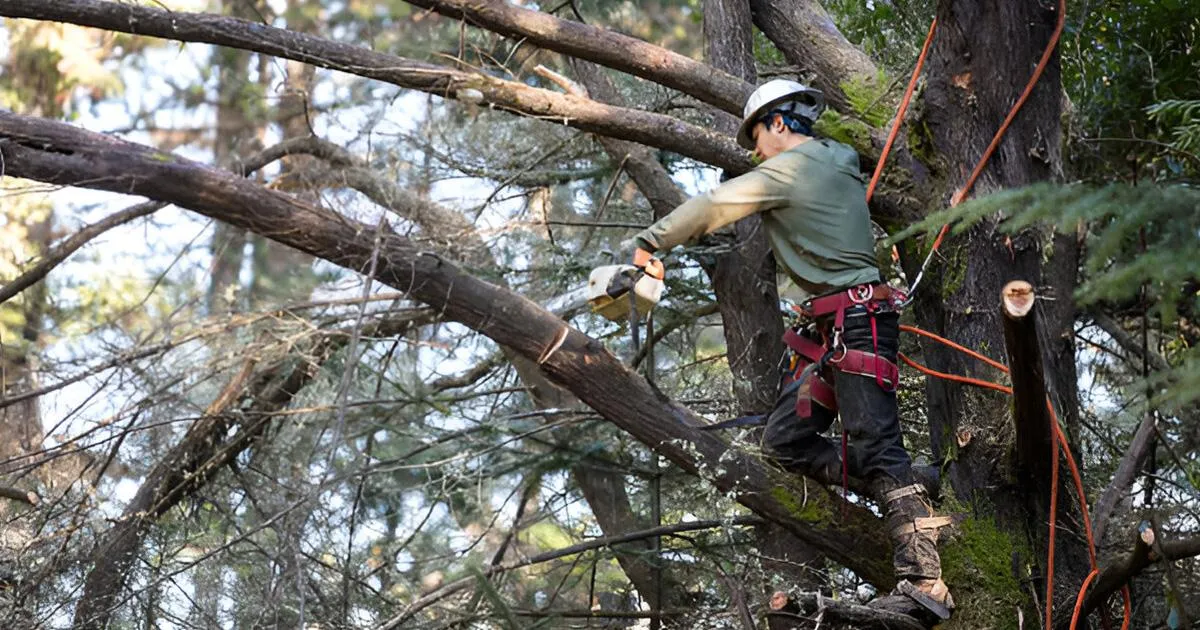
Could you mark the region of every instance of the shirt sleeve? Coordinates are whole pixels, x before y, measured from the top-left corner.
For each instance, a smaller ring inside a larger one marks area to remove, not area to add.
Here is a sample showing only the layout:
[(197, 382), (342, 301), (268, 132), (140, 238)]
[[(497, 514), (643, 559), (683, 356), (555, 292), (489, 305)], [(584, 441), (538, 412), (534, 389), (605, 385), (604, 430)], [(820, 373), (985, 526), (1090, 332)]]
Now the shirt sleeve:
[(662, 251), (697, 239), (754, 213), (782, 207), (787, 203), (792, 182), (795, 176), (793, 169), (785, 168), (787, 160), (772, 159), (765, 162), (753, 170), (728, 181), (709, 192), (692, 198), (652, 225), (635, 236), (637, 246), (652, 252)]

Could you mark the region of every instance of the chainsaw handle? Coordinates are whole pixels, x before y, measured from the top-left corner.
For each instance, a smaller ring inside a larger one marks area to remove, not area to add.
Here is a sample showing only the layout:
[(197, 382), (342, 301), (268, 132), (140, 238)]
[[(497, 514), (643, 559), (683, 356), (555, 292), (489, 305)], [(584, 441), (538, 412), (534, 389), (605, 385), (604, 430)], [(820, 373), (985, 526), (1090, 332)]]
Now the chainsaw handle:
[(634, 252), (632, 264), (642, 270), (646, 275), (659, 280), (663, 280), (665, 276), (665, 267), (660, 259), (656, 258), (653, 253), (639, 247)]

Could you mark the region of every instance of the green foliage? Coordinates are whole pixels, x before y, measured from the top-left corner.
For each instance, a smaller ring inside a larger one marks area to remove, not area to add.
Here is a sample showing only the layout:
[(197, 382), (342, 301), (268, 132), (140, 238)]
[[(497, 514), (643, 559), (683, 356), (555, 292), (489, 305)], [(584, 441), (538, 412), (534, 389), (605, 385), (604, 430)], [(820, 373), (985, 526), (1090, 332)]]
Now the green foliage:
[(1070, 13), (1061, 43), (1063, 82), (1070, 100), (1066, 113), (1071, 142), (1069, 147), (1071, 172), (1094, 181), (1131, 176), (1130, 161), (1155, 164), (1155, 171), (1176, 172), (1187, 169), (1196, 174), (1200, 165), (1163, 150), (1164, 121), (1146, 113), (1158, 103), (1195, 100), (1198, 96), (1196, 51), (1200, 40), (1200, 4), (1183, 0), (1167, 0), (1156, 2), (1129, 2), (1125, 0), (1105, 0), (1086, 3), (1068, 3)]
[(852, 42), (860, 46), (873, 58), (881, 62), (887, 70), (906, 74), (915, 60), (935, 12), (936, 4), (933, 0), (895, 0), (887, 2), (863, 2), (859, 0), (831, 0), (821, 3), (834, 17), (842, 33)]
[[(1151, 106), (1147, 110), (1152, 120), (1164, 126), (1172, 129), (1171, 134), (1172, 145), (1178, 150), (1186, 152), (1200, 152), (1200, 100), (1176, 100), (1164, 101)], [(1193, 155), (1192, 159), (1200, 159)]]
[[(1200, 190), (1186, 185), (1154, 185), (1134, 186), (1117, 183), (1102, 186), (1042, 184), (998, 192), (934, 214), (890, 239), (895, 242), (924, 231), (935, 231), (948, 222), (954, 224), (953, 233), (960, 234), (983, 221), (999, 218), (998, 229), (1009, 234), (1047, 224), (1063, 233), (1084, 236), (1082, 279), (1074, 297), (1082, 306), (1139, 301), (1144, 286), (1152, 305), (1151, 312), (1166, 321), (1174, 321), (1180, 309), (1193, 313), (1200, 303), (1194, 284), (1200, 277), (1200, 256), (1196, 256), (1200, 221)], [(1193, 348), (1184, 351), (1175, 370), (1158, 377), (1166, 386), (1159, 400), (1179, 405), (1200, 398), (1200, 362), (1200, 354)]]

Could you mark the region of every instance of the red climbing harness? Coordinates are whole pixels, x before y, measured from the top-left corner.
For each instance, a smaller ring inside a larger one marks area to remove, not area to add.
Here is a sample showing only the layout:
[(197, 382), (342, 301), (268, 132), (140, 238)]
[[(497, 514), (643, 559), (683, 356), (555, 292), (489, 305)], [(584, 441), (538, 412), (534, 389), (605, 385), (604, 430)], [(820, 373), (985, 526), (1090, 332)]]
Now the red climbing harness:
[[(906, 294), (883, 284), (862, 284), (842, 291), (814, 298), (794, 308), (803, 315), (824, 324), (817, 327), (822, 338), (820, 343), (797, 327), (790, 328), (784, 335), (784, 341), (793, 354), (783, 381), (783, 386), (803, 378), (798, 391), (796, 406), (797, 415), (802, 418), (810, 417), (813, 401), (831, 411), (837, 411), (832, 371), (837, 370), (847, 373), (874, 377), (880, 388), (890, 392), (895, 390), (899, 382), (899, 370), (896, 364), (878, 354), (878, 338), (875, 316), (878, 312), (897, 312), (906, 300)], [(847, 311), (862, 309), (871, 319), (873, 352), (845, 348), (842, 337)], [(827, 321), (832, 314), (832, 325)]]

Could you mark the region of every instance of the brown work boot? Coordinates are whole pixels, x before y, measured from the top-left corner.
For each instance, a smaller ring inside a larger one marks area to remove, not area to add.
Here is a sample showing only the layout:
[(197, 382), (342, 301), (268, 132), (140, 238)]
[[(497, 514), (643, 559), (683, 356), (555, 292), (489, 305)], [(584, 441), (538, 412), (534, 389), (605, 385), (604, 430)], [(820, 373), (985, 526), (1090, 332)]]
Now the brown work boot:
[(934, 517), (925, 486), (920, 484), (902, 485), (890, 478), (876, 479), (872, 486), (884, 507), (887, 527), (894, 549), (893, 561), (895, 572), (900, 583), (896, 593), (910, 597), (941, 618), (948, 618), (954, 603), (946, 584), (941, 580), (941, 570), (937, 544), (939, 529), (951, 524), (950, 517)]

